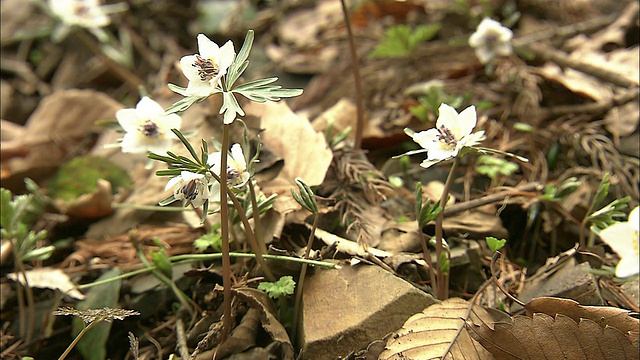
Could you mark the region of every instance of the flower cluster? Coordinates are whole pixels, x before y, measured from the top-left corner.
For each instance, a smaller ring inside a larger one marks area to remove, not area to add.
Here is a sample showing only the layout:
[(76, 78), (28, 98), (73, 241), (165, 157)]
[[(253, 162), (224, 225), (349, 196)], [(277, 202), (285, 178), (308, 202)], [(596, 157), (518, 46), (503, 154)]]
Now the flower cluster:
[(627, 222), (622, 222), (614, 224), (604, 229), (600, 232), (600, 236), (604, 242), (612, 248), (621, 258), (616, 268), (615, 273), (616, 277), (628, 277), (640, 273), (639, 241), (638, 239), (640, 224), (640, 208), (636, 207), (631, 211)]
[(428, 130), (416, 133), (406, 128), (405, 132), (424, 149), (411, 153), (423, 152), (427, 152), (428, 157), (421, 163), (421, 167), (427, 168), (441, 161), (456, 157), (465, 147), (473, 147), (479, 144), (485, 138), (484, 131), (472, 132), (476, 125), (477, 120), (475, 107), (471, 106), (462, 111), (459, 115), (453, 107), (443, 103), (439, 108), (439, 116), (436, 122), (436, 127)]
[[(206, 202), (219, 202), (220, 198), (220, 185), (213, 177), (210, 173), (200, 174), (182, 170), (181, 174), (169, 180), (164, 190), (173, 189), (173, 195), (175, 200), (180, 200), (186, 205), (190, 204), (195, 207), (200, 207)], [(243, 189), (249, 180), (250, 175), (247, 169), (244, 153), (240, 145), (236, 143), (231, 148), (231, 152), (227, 158), (227, 184), (236, 189)], [(210, 171), (220, 177), (221, 152), (215, 152), (207, 156), (207, 163)]]
[(153, 152), (161, 154), (165, 154), (171, 145), (171, 140), (177, 139), (171, 129), (180, 129), (182, 121), (181, 117), (176, 114), (165, 114), (163, 109), (158, 103), (147, 97), (143, 97), (136, 106), (136, 109), (122, 109), (116, 112), (116, 119), (126, 133), (121, 143), (122, 151), (126, 153), (140, 153)]
[(488, 18), (484, 18), (475, 31), (470, 37), (468, 41), (469, 45), (475, 49), (476, 56), (482, 64), (486, 64), (490, 62), (496, 57), (500, 55), (504, 56), (512, 54), (512, 47), (510, 42), (513, 36), (512, 31), (508, 28), (503, 26), (497, 21)]

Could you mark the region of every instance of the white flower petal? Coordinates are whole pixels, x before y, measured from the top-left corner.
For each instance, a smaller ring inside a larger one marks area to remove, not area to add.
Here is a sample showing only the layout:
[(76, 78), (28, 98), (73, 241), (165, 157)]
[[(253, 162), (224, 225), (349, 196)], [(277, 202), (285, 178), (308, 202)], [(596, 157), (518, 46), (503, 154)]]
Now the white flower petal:
[(194, 80), (190, 81), (185, 91), (188, 95), (195, 96), (205, 97), (210, 95), (214, 93), (216, 89), (216, 86), (207, 81), (205, 82), (201, 81), (199, 80)]
[(176, 114), (170, 114), (160, 118), (162, 121), (162, 127), (167, 130), (167, 134), (166, 135), (170, 137), (175, 137), (174, 133), (169, 130), (174, 129), (179, 129), (181, 128), (182, 120), (180, 116)]
[(214, 61), (218, 65), (218, 61), (220, 54), (220, 49), (216, 43), (210, 40), (207, 36), (203, 34), (199, 34), (197, 37), (198, 47), (199, 52), (202, 57)]
[(446, 128), (450, 128), (450, 123), (457, 121), (458, 114), (456, 110), (452, 107), (447, 104), (443, 103), (438, 108), (439, 115), (436, 121), (436, 128), (440, 128), (443, 126)]
[(453, 119), (452, 120), (449, 128), (455, 136), (458, 141), (472, 132), (476, 125), (477, 119), (476, 111), (474, 106), (469, 106)]
[(640, 229), (639, 230), (640, 224), (640, 206), (639, 208), (638, 206), (633, 209), (629, 215), (628, 221), (631, 226), (634, 227), (634, 228), (637, 233)]
[(183, 56), (180, 60), (181, 69), (186, 78), (190, 81), (201, 81), (200, 78), (197, 67), (194, 66), (197, 60), (196, 55), (186, 55), (188, 56)]
[(165, 191), (171, 188), (172, 188), (182, 181), (182, 176), (179, 175), (174, 177), (169, 180), (165, 187)]
[(143, 119), (147, 119), (161, 115), (164, 113), (164, 109), (156, 102), (148, 97), (145, 96), (140, 100), (136, 106), (136, 111), (139, 118)]
[(243, 151), (240, 145), (241, 144), (235, 143), (231, 148), (231, 157), (234, 162), (235, 162), (234, 167), (241, 172), (244, 172), (246, 169), (246, 162), (245, 160)]
[(428, 156), (428, 160), (435, 160), (440, 161), (448, 159), (456, 156), (459, 150), (455, 147), (445, 148), (447, 147), (438, 146), (440, 147), (434, 147), (429, 149)]
[(136, 131), (137, 132), (129, 132), (125, 134), (123, 138), (121, 143), (122, 151), (125, 153), (145, 153), (147, 150), (142, 141), (140, 133)]
[(438, 146), (438, 140), (439, 132), (435, 129), (431, 129), (419, 132), (412, 135), (412, 139), (417, 143), (424, 149), (429, 149), (434, 146)]
[(600, 232), (600, 236), (604, 242), (608, 244), (616, 253), (622, 257), (634, 248), (634, 235), (636, 245), (637, 247), (637, 232), (631, 224), (627, 222), (621, 222), (612, 225), (604, 229)]
[(233, 43), (229, 40), (220, 48), (220, 52), (218, 62), (220, 69), (220, 73), (226, 74), (228, 68), (232, 63), (234, 59), (235, 55), (235, 51)]
[(137, 111), (134, 109), (128, 108), (126, 109), (121, 109), (116, 112), (116, 118), (118, 122), (125, 132), (130, 133), (138, 130), (139, 122)]
[(616, 277), (622, 278), (631, 276), (640, 273), (640, 263), (637, 252), (635, 256), (623, 256), (620, 261), (616, 267), (615, 273)]

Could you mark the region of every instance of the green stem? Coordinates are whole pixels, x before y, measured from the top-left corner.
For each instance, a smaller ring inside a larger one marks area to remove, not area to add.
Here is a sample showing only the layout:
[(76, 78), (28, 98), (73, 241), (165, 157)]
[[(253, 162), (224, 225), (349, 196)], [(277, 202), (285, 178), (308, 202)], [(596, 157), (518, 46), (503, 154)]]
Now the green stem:
[(435, 234), (436, 238), (436, 248), (437, 280), (437, 291), (438, 299), (445, 300), (448, 288), (448, 284), (445, 279), (440, 263), (443, 247), (443, 227), (444, 214), (449, 193), (452, 186), (455, 171), (459, 163), (458, 157), (455, 157), (444, 186), (440, 201), (441, 210), (437, 217), (436, 222)]
[[(421, 244), (423, 252), (423, 257), (425, 261), (428, 266), (429, 276), (430, 274), (431, 286), (433, 290), (437, 289), (436, 271), (435, 271), (433, 263), (431, 257), (422, 228), (420, 228), (419, 231)], [(436, 267), (438, 263), (436, 260)]]
[(254, 225), (254, 233), (258, 244), (262, 253), (267, 253), (267, 249), (262, 235), (262, 228), (260, 218), (260, 214), (258, 205), (257, 201), (257, 197), (253, 181), (254, 181), (252, 178), (249, 183), (249, 192), (253, 211)]
[(220, 205), (221, 227), (223, 277), (223, 327), (221, 337), (221, 342), (225, 341), (230, 333), (232, 325), (231, 318), (231, 272), (229, 236), (229, 212), (227, 198), (228, 185), (227, 182), (227, 171), (229, 140), (229, 125), (224, 123), (223, 130), (221, 156), (220, 179)]
[(86, 333), (98, 323), (101, 321), (97, 320), (92, 322), (88, 325), (84, 327), (81, 331), (74, 339), (59, 358), (57, 359), (60, 360), (64, 360), (72, 350), (75, 346), (85, 334)]
[[(35, 303), (33, 293), (33, 291), (29, 285), (25, 267), (20, 253), (17, 239), (13, 238), (12, 250), (15, 261), (15, 265), (18, 271), (18, 276), (17, 287), (19, 300), (20, 318), (24, 319), (24, 303), (21, 294), (20, 288), (24, 289), (27, 300), (27, 319), (26, 326), (20, 329), (24, 331), (24, 337), (25, 343), (30, 343), (33, 330), (35, 326)], [(21, 275), (24, 279), (24, 284), (19, 280)]]
[(188, 310), (190, 314), (194, 314), (194, 310), (189, 302), (190, 300), (187, 295), (178, 288), (173, 280), (169, 278), (161, 272), (157, 270), (155, 266), (148, 262), (143, 252), (142, 247), (138, 247), (137, 252), (140, 259), (146, 268), (150, 268), (151, 273), (163, 283), (172, 290), (174, 294), (178, 299), (183, 307)]
[(357, 112), (357, 120), (355, 134), (354, 149), (357, 150), (361, 148), (364, 129), (365, 125), (363, 96), (361, 78), (359, 68), (359, 61), (357, 53), (348, 10), (346, 5), (345, 0), (341, 0), (342, 9), (345, 22), (351, 55), (354, 79), (355, 83), (355, 89)]
[[(303, 262), (298, 283), (296, 287), (296, 296), (294, 306), (294, 319), (292, 329), (292, 343), (295, 344), (295, 340), (297, 337), (297, 332), (300, 319), (300, 306), (302, 298), (304, 282), (305, 280), (308, 264)], [(319, 217), (318, 214), (314, 214), (314, 220), (311, 231), (308, 241), (305, 253), (304, 259), (308, 259), (312, 246), (318, 224)]]
[[(215, 254), (194, 254), (178, 255), (168, 258), (172, 261), (172, 265), (176, 265), (199, 262), (203, 261), (218, 260), (222, 258), (222, 253), (217, 253)], [(147, 267), (129, 272), (112, 278), (106, 279), (91, 283), (79, 285), (78, 284), (77, 289), (82, 290), (115, 281), (132, 277), (141, 274), (150, 272), (158, 268), (152, 264), (151, 267)], [(278, 261), (287, 261), (331, 268), (337, 268), (336, 264), (332, 263), (277, 255), (263, 255), (263, 258)], [(229, 256), (237, 258), (256, 258), (256, 254), (244, 253), (230, 253)]]

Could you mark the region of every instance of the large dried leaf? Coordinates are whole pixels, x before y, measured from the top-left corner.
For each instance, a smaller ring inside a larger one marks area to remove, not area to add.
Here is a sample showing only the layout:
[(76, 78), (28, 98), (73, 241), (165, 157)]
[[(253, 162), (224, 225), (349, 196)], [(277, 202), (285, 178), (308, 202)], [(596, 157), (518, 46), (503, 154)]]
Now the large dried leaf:
[(282, 214), (297, 210), (301, 208), (290, 194), (290, 189), (297, 189), (293, 179), (300, 177), (310, 186), (315, 186), (321, 184), (325, 177), (333, 156), (332, 152), (328, 147), (322, 133), (315, 132), (307, 119), (299, 116), (292, 112), (285, 102), (268, 102), (263, 104), (251, 103), (246, 109), (247, 114), (261, 117), (261, 126), (264, 130), (262, 136), (263, 146), (284, 160), (284, 165), (278, 175), (273, 179), (260, 184), (263, 191), (267, 194), (277, 193), (279, 195), (274, 205), (274, 209)]
[(61, 90), (43, 99), (36, 110), (30, 117), (25, 126), (25, 135), (20, 141), (28, 147), (29, 152), (25, 157), (12, 159), (8, 164), (8, 168), (13, 178), (17, 178), (21, 182), (24, 176), (38, 178), (51, 172), (65, 159), (71, 154), (77, 153), (82, 151), (92, 133), (97, 133), (102, 130), (96, 127), (95, 122), (99, 120), (114, 119), (116, 111), (122, 107), (119, 103), (102, 93), (91, 90)]
[(636, 333), (636, 339), (640, 324), (638, 319), (632, 318), (629, 311), (613, 307), (599, 306), (583, 306), (574, 300), (568, 299), (549, 297), (538, 297), (528, 302), (525, 306), (528, 316), (532, 317), (534, 313), (544, 313), (551, 316), (555, 316), (558, 314), (566, 315), (578, 323), (581, 319), (589, 319), (600, 325), (603, 329), (609, 326), (617, 329), (624, 333)]
[(618, 329), (611, 327), (602, 328), (596, 323), (588, 319), (583, 319), (578, 323), (567, 316), (558, 314), (555, 318), (543, 313), (535, 313), (532, 318), (524, 316), (514, 316), (511, 322), (495, 323), (493, 330), (485, 324), (469, 326), (472, 336), (477, 340), (498, 359), (629, 359), (638, 359), (638, 347)]
[(379, 359), (442, 359), (492, 359), (492, 357), (478, 342), (471, 338), (465, 327), (467, 318), (474, 323), (493, 323), (493, 319), (486, 310), (479, 306), (474, 306), (473, 311), (469, 312), (470, 305), (467, 301), (457, 298), (452, 298), (441, 303), (430, 306), (422, 312), (411, 317), (406, 321), (402, 328), (391, 336), (384, 351), (380, 354)]
[(43, 268), (39, 268), (26, 271), (18, 277), (18, 273), (11, 273), (6, 276), (13, 281), (18, 281), (22, 284), (34, 288), (47, 288), (60, 291), (65, 294), (78, 300), (82, 300), (86, 297), (77, 289), (75, 284), (71, 280), (69, 276), (62, 269), (55, 269), (48, 267)]

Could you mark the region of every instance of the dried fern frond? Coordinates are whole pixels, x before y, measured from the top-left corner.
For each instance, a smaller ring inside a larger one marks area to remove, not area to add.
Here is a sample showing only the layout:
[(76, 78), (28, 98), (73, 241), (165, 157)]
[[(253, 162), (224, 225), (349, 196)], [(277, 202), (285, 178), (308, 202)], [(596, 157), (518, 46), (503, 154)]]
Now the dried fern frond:
[(393, 192), (393, 187), (384, 177), (382, 173), (368, 160), (362, 151), (339, 151), (335, 155), (327, 177), (320, 190), (330, 198), (336, 200), (335, 208), (339, 213), (342, 221), (347, 227), (347, 232), (354, 229), (358, 232), (357, 241), (366, 246), (372, 243), (380, 234), (378, 230), (380, 224), (371, 220), (371, 214), (374, 209), (380, 210), (380, 202), (388, 198)]

